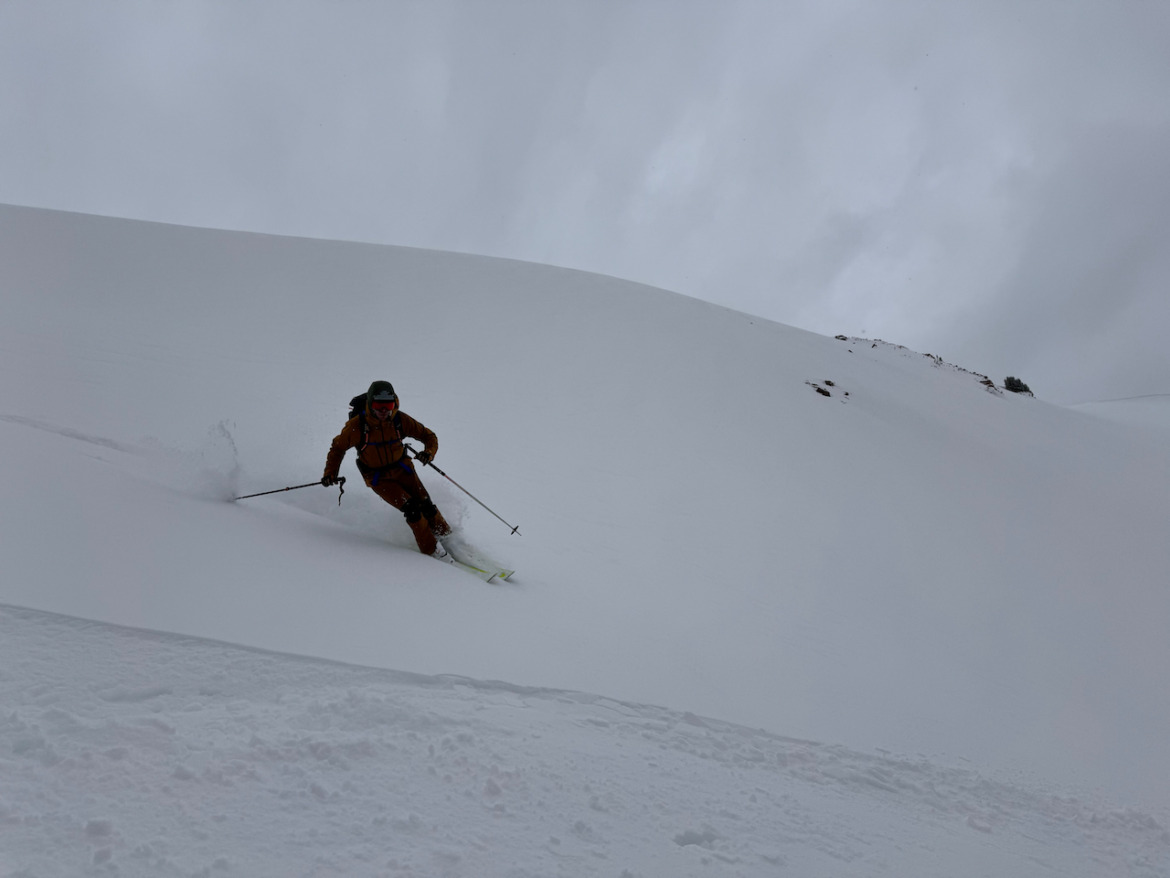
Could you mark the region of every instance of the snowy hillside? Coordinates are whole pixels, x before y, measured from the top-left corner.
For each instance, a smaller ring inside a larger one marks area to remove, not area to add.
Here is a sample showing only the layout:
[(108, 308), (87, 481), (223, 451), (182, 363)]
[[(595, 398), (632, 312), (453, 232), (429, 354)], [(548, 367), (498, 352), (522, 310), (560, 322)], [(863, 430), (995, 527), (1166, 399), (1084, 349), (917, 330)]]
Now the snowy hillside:
[(684, 713), (582, 694), (352, 667), (0, 607), (0, 691), (8, 708), (0, 723), (5, 752), (0, 764), (0, 869), (4, 875), (158, 875), (629, 876), (922, 875), (1165, 875), (1170, 837), (1148, 814), (1133, 810), (1098, 810), (1090, 803), (989, 780), (977, 772), (782, 737)]
[[(0, 708), (0, 852), (0, 874), (191, 873), (225, 867), (240, 874), (661, 875), (1034, 874), (1037, 861), (1064, 875), (1170, 875), (1170, 702), (1164, 697), (1170, 615), (1170, 481), (1162, 433), (990, 389), (974, 374), (891, 344), (821, 337), (655, 289), (578, 272), (448, 253), (227, 233), (0, 206), (0, 447), (3, 451)], [(317, 480), (349, 398), (377, 377), (394, 381), (406, 410), (439, 434), (438, 465), (522, 529), (517, 537), (440, 479), (427, 479), (438, 504), (472, 541), (518, 568), (513, 583), (490, 586), (417, 554), (403, 520), (362, 486), (349, 458), (347, 492), (315, 488), (231, 504), (231, 496)], [(77, 618), (189, 636), (175, 637), (77, 622)]]
[(1163, 439), (1170, 434), (1170, 394), (1160, 394), (1088, 403), (1075, 406), (1076, 410), (1158, 433)]

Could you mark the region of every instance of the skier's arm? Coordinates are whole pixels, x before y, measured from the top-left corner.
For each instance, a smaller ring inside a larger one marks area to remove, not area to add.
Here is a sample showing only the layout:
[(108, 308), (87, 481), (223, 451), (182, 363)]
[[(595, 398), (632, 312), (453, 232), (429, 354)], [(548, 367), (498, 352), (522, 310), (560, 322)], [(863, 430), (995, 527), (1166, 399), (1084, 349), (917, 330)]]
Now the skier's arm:
[(404, 413), (400, 415), (401, 432), (406, 437), (415, 439), (424, 443), (424, 451), (419, 453), (426, 455), (424, 463), (434, 458), (438, 449), (437, 435), (419, 422)]
[(328, 453), (322, 480), (322, 484), (331, 484), (337, 480), (341, 464), (348, 449), (354, 447), (358, 444), (358, 436), (357, 417), (349, 421), (338, 436), (333, 439)]

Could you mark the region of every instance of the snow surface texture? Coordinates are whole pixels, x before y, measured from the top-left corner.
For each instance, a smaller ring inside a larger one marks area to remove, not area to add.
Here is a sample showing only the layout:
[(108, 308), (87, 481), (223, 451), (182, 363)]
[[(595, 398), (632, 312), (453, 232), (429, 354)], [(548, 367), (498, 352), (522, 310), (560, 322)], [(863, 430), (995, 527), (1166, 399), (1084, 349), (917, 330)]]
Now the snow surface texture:
[(1097, 812), (1088, 804), (987, 780), (978, 773), (787, 738), (673, 711), (576, 693), (372, 670), (0, 606), (0, 693), (9, 709), (1, 720), (0, 864), (5, 874), (610, 876), (761, 875), (870, 875), (1162, 874), (1170, 835), (1147, 814), (1134, 811)]
[[(1074, 411), (988, 388), (978, 375), (888, 343), (822, 337), (614, 278), (455, 254), (206, 231), (0, 206), (0, 547), (0, 875), (157, 874), (614, 875), (1170, 875), (1170, 705), (1163, 676), (1170, 665), (1170, 515), (1165, 420), (1145, 404), (1138, 425), (1124, 401)], [(393, 380), (408, 411), (439, 433), (439, 465), (522, 529), (518, 538), (442, 479), (424, 473), (438, 504), (469, 541), (517, 567), (513, 582), (491, 586), (418, 554), (404, 522), (352, 477), (344, 496), (319, 487), (231, 504), (231, 496), (316, 480), (349, 398), (376, 377)]]

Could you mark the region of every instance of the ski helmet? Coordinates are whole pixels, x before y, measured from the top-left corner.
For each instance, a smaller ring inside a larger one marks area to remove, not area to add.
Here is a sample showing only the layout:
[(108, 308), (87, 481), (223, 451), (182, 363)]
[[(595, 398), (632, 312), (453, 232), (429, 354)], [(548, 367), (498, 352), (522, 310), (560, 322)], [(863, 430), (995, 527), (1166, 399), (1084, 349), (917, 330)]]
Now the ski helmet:
[(383, 380), (373, 381), (370, 386), (367, 395), (368, 402), (396, 402), (398, 398), (391, 383)]

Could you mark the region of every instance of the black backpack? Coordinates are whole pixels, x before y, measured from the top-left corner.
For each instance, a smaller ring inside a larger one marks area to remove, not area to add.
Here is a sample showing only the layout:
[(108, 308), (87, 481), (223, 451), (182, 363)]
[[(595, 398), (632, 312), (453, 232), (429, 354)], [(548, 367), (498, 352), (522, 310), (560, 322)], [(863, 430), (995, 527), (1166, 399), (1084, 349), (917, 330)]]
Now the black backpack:
[(364, 417), (368, 393), (364, 392), (351, 399), (350, 404), (349, 419), (359, 416)]

